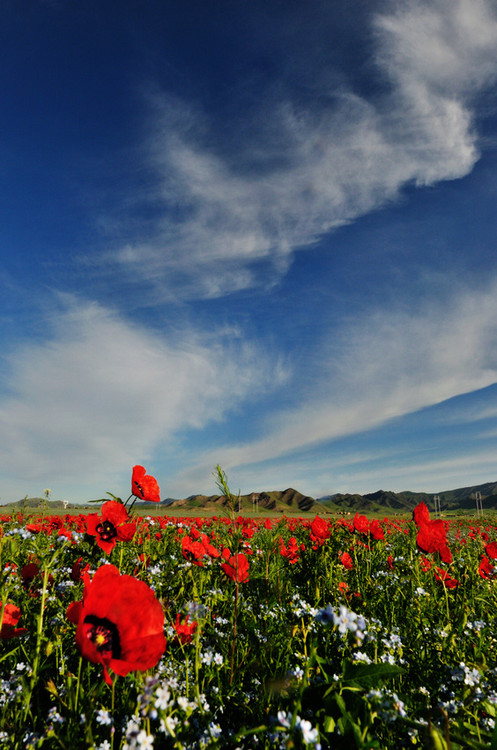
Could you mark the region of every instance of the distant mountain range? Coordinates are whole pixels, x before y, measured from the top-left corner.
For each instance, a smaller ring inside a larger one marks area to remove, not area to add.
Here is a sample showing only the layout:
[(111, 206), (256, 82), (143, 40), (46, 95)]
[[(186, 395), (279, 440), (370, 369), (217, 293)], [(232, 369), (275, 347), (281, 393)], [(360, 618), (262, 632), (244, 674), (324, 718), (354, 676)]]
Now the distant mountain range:
[(404, 491), (398, 493), (381, 490), (363, 495), (357, 494), (335, 494), (319, 500), (329, 508), (333, 507), (337, 510), (371, 511), (392, 510), (399, 512), (410, 512), (423, 500), (432, 511), (435, 507), (434, 497), (438, 497), (441, 511), (460, 510), (471, 510), (476, 508), (476, 498), (479, 492), (482, 510), (497, 509), (497, 482), (490, 482), (484, 484), (432, 493)]
[[(264, 509), (282, 512), (290, 510), (294, 512), (342, 512), (346, 511), (377, 512), (388, 510), (399, 512), (411, 512), (419, 502), (424, 501), (430, 509), (434, 509), (434, 497), (439, 497), (441, 510), (470, 510), (475, 508), (477, 492), (481, 497), (481, 506), (483, 510), (497, 509), (497, 481), (484, 484), (432, 493), (404, 491), (398, 492), (379, 490), (373, 493), (363, 494), (335, 494), (315, 499), (301, 494), (297, 490), (290, 488), (284, 491), (276, 491), (256, 493), (241, 496), (239, 500), (239, 513), (246, 513)], [(227, 502), (224, 496), (194, 495), (182, 500), (166, 499), (162, 504), (187, 511), (196, 509), (221, 508), (226, 506)]]
[[(302, 494), (294, 489), (290, 488), (283, 491), (275, 491), (255, 493), (236, 497), (235, 509), (237, 513), (253, 513), (259, 510), (269, 510), (282, 512), (290, 510), (304, 513), (318, 507), (322, 504), (313, 498)], [(218, 506), (220, 510), (226, 509), (229, 504), (226, 496), (214, 495), (210, 496), (200, 495), (194, 495), (181, 500), (168, 499), (162, 503), (175, 509), (183, 509), (190, 511), (202, 509), (214, 509)], [(327, 506), (322, 506), (323, 511), (327, 511)]]
[[(477, 493), (481, 498), (481, 506), (483, 510), (497, 510), (497, 482), (489, 482), (484, 484), (432, 493), (404, 491), (398, 492), (379, 490), (373, 493), (363, 494), (335, 494), (315, 499), (290, 488), (283, 491), (273, 491), (254, 493), (243, 495), (236, 499), (235, 512), (242, 514), (253, 514), (258, 511), (267, 510), (283, 513), (317, 513), (372, 512), (393, 511), (403, 513), (410, 513), (419, 502), (425, 501), (431, 511), (435, 509), (434, 497), (439, 497), (440, 509), (444, 511), (470, 510), (475, 509)], [(198, 494), (184, 499), (167, 498), (159, 503), (160, 507), (183, 511), (185, 515), (199, 510), (222, 511), (227, 510), (228, 502), (225, 496), (215, 495), (209, 496)], [(59, 501), (47, 501), (41, 498), (26, 498), (15, 503), (11, 503), (3, 507), (20, 507), (24, 509), (47, 507), (52, 509), (69, 510), (81, 509), (89, 506)], [(157, 507), (156, 503), (137, 502), (135, 508)], [(96, 512), (99, 506), (92, 506)]]

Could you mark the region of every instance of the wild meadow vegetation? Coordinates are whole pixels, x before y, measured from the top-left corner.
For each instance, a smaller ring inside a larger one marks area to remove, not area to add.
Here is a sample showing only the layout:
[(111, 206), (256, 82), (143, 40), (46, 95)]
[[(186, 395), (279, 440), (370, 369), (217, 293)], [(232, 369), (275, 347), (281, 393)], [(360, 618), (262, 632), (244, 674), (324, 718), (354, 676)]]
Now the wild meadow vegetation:
[[(353, 518), (245, 518), (233, 512), (225, 517), (184, 518), (135, 516), (131, 496), (125, 504), (113, 497), (92, 514), (31, 517), (24, 514), (0, 516), (1, 592), (0, 635), (0, 748), (117, 748), (338, 748), (431, 748), (436, 749), (497, 748), (497, 526), (492, 519), (441, 520), (431, 518), (424, 503), (416, 508), (413, 520)], [(133, 498), (159, 500), (157, 483), (140, 467), (133, 468)], [(232, 499), (224, 474), (218, 469), (219, 486)]]

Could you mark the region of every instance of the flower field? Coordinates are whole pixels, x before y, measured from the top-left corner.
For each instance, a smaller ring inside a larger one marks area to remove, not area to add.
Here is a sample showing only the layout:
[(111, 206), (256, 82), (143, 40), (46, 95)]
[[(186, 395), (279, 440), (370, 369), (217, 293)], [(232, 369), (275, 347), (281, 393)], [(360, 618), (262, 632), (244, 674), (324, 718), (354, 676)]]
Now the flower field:
[[(451, 521), (432, 519), (424, 503), (417, 507), (412, 520), (353, 518), (244, 518), (235, 516), (204, 518), (140, 517), (115, 497), (91, 514), (32, 517), (20, 514), (0, 517), (1, 585), (0, 636), (0, 748), (116, 748), (338, 748), (410, 748), (497, 748), (497, 527), (493, 520)], [(157, 482), (138, 466), (131, 477), (133, 498), (159, 500)]]

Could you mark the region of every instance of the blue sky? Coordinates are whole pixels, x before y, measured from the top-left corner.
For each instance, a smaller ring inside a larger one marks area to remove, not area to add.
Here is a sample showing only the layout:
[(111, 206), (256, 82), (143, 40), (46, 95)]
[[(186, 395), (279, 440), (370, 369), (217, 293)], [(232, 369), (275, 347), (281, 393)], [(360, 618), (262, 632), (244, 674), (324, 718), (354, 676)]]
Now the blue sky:
[(163, 498), (215, 492), (214, 467), (221, 463), (236, 492), (294, 488), (316, 497), (337, 492), (372, 492), (378, 489), (439, 491), (494, 480), (497, 471), (497, 5), (483, 0), (439, 0), (404, 2), (240, 0), (118, 0), (12, 0), (1, 8), (2, 124), (0, 135), (0, 352), (0, 495), (2, 503), (51, 489), (55, 498), (81, 502), (111, 492), (128, 496), (131, 467), (139, 462), (158, 478)]

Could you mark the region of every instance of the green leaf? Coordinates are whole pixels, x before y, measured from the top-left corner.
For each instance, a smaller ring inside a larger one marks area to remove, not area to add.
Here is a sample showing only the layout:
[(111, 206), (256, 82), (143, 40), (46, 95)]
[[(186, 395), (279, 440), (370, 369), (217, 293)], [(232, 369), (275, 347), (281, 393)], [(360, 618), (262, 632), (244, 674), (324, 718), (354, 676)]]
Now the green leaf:
[(484, 709), (485, 713), (492, 717), (496, 717), (496, 708), (494, 704), (493, 704), (488, 700), (484, 700), (481, 704), (482, 708)]
[(324, 732), (328, 733), (332, 733), (335, 729), (336, 723), (335, 719), (331, 716), (326, 715), (324, 718), (323, 723), (323, 728)]
[(376, 686), (381, 682), (385, 680), (392, 679), (404, 673), (405, 670), (400, 666), (388, 664), (353, 664), (348, 661), (345, 665), (344, 674), (343, 685), (349, 687), (356, 687), (371, 688)]

